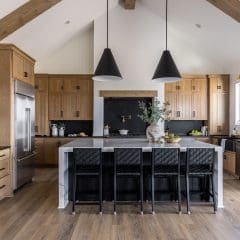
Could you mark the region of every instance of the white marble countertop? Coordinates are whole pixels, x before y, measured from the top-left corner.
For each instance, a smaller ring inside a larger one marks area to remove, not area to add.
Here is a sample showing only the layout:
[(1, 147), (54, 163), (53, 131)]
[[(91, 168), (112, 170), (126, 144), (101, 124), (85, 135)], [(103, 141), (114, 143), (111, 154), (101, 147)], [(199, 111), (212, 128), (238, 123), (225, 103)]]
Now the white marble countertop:
[(198, 141), (191, 138), (185, 138), (183, 137), (181, 141), (179, 143), (175, 144), (166, 143), (162, 144), (153, 143), (149, 143), (147, 139), (141, 138), (129, 138), (113, 139), (99, 138), (95, 138), (77, 139), (67, 144), (61, 146), (60, 149), (64, 150), (66, 152), (72, 152), (74, 147), (75, 148), (101, 148), (103, 152), (111, 152), (116, 148), (141, 148), (146, 152), (151, 152), (153, 147), (154, 148), (180, 148), (181, 151), (186, 151), (187, 148), (215, 148), (216, 151), (220, 151), (222, 148), (219, 146), (214, 145)]

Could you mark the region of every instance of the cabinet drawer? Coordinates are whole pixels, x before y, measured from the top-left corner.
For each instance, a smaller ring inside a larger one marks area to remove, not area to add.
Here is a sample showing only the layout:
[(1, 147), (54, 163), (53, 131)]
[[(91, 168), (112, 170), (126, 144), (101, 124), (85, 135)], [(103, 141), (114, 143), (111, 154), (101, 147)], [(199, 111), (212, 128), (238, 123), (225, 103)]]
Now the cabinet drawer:
[(1, 160), (0, 163), (0, 179), (5, 176), (9, 174), (9, 159), (3, 159), (5, 160)]
[(5, 159), (9, 159), (10, 157), (10, 149), (4, 149), (6, 150), (1, 150), (0, 153), (0, 161)]
[(9, 175), (7, 176), (6, 176), (0, 179), (0, 199), (4, 197), (7, 197), (11, 195), (11, 184), (10, 175)]

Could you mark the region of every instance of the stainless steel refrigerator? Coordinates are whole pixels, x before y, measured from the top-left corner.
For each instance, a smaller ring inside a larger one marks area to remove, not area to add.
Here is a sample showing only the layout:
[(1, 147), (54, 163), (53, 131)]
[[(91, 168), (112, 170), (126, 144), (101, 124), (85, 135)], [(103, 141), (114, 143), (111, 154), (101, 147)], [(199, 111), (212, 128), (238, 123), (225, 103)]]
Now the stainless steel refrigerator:
[(34, 148), (35, 126), (35, 91), (33, 86), (29, 84), (16, 80), (15, 81), (15, 133), (15, 153), (13, 165), (13, 169), (14, 173), (13, 176), (14, 188), (15, 190), (27, 183), (32, 181), (34, 173), (34, 161), (35, 157)]

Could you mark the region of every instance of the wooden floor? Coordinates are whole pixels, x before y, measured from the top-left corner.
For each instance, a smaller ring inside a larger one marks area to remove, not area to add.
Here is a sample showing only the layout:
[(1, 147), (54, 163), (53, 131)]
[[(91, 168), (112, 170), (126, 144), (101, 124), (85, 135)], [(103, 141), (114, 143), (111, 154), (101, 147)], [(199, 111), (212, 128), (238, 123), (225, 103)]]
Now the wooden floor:
[(184, 207), (184, 214), (180, 215), (176, 214), (176, 209), (175, 205), (157, 207), (155, 216), (151, 215), (149, 206), (145, 204), (145, 214), (141, 217), (136, 206), (120, 206), (118, 216), (113, 216), (111, 203), (104, 203), (104, 214), (101, 216), (97, 214), (97, 207), (93, 206), (77, 206), (77, 213), (75, 216), (71, 215), (70, 206), (64, 210), (58, 210), (57, 169), (38, 169), (36, 172), (37, 175), (34, 182), (16, 193), (15, 197), (11, 199), (7, 199), (0, 202), (0, 240), (36, 240), (40, 239), (53, 240), (66, 240), (71, 239), (96, 240), (100, 239), (105, 240), (125, 239), (129, 240), (140, 239), (148, 240), (161, 239), (179, 239), (228, 240), (240, 239), (240, 181), (229, 178), (224, 182), (224, 195), (225, 209), (220, 209), (215, 216), (211, 207), (193, 207), (190, 217), (185, 212), (186, 208)]

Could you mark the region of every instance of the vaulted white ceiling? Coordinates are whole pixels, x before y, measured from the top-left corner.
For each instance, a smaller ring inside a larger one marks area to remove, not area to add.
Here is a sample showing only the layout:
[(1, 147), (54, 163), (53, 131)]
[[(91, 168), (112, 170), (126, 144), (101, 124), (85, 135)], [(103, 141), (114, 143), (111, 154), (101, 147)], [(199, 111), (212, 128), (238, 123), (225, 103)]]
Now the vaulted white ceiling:
[[(212, 62), (216, 61), (216, 64), (227, 65), (229, 70), (233, 66), (240, 69), (240, 24), (216, 8), (205, 0), (169, 0), (169, 24), (172, 34), (175, 36), (175, 41), (179, 41), (183, 43), (182, 53), (176, 53), (184, 55), (184, 49), (189, 48), (196, 54)], [(18, 30), (6, 38), (1, 42), (12, 42), (27, 52), (38, 60), (52, 53), (83, 31), (97, 18), (106, 12), (106, 0), (64, 0)], [(163, 18), (165, 13), (164, 6), (165, 0), (137, 0), (137, 4), (141, 4), (153, 13)], [(27, 0), (12, 0), (10, 1), (0, 1), (0, 17), (2, 17), (21, 5)], [(110, 8), (114, 8), (120, 2), (117, 0), (110, 0)], [(196, 24), (200, 24), (201, 28), (197, 27)], [(161, 31), (164, 29), (156, 29), (156, 31)], [(71, 24), (65, 24), (69, 20)], [(133, 11), (138, 11), (138, 7)], [(174, 40), (169, 39), (170, 43)]]

